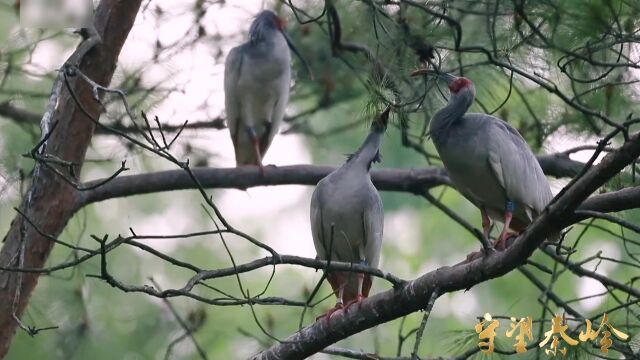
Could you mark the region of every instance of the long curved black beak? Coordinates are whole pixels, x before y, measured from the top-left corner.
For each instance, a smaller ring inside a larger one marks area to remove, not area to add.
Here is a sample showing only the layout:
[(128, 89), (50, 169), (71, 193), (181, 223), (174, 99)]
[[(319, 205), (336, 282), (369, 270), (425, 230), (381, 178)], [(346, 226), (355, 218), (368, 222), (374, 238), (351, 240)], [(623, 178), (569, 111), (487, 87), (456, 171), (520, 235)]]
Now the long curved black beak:
[(300, 60), (308, 73), (311, 80), (314, 80), (314, 75), (308, 63), (297, 49), (294, 44), (287, 32), (285, 30), (281, 30), (282, 33), (286, 40), (289, 47)]
[(437, 71), (426, 69), (419, 69), (417, 70), (412, 72), (410, 76), (431, 75), (435, 76), (438, 78), (443, 80), (449, 84), (455, 80), (457, 79), (457, 77), (451, 74), (447, 73), (435, 72)]

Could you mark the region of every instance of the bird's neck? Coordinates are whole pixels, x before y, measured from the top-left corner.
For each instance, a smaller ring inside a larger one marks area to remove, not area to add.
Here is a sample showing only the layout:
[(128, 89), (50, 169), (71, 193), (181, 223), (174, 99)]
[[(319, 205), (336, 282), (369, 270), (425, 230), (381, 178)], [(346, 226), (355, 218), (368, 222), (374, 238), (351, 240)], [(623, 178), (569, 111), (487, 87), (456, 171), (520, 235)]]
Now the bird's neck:
[(373, 160), (379, 157), (379, 149), (383, 134), (377, 131), (372, 131), (367, 137), (362, 145), (352, 156), (345, 165), (352, 169), (368, 173)]
[(451, 97), (447, 105), (443, 108), (436, 112), (430, 123), (430, 133), (436, 142), (449, 130), (451, 126), (465, 114), (473, 102), (474, 96), (472, 92), (463, 92)]
[(256, 26), (249, 34), (251, 44), (264, 43), (270, 43), (274, 42), (277, 35), (278, 35), (278, 31), (274, 29), (263, 26)]
[(263, 57), (274, 57), (280, 59), (290, 58), (287, 42), (279, 32), (275, 32), (271, 35), (267, 36), (252, 37), (248, 43), (248, 49), (251, 55)]

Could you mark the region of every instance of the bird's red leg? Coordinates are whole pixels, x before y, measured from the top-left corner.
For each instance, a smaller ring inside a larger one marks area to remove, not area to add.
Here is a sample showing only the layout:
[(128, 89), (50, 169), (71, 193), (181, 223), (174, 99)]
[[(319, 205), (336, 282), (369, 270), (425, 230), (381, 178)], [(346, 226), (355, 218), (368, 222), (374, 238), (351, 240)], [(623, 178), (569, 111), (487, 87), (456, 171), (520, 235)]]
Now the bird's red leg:
[(372, 276), (368, 274), (367, 273), (364, 277), (363, 289), (362, 293), (364, 298), (366, 298), (369, 296), (370, 290), (372, 286)]
[(260, 138), (258, 137), (254, 127), (248, 127), (248, 132), (252, 142), (256, 156), (257, 164), (260, 168), (260, 171), (263, 176), (264, 174), (264, 169), (262, 163), (261, 146), (260, 142)]
[(506, 247), (506, 241), (508, 237), (509, 233), (509, 229), (513, 215), (513, 211), (515, 206), (512, 201), (508, 201), (505, 213), (504, 222), (504, 227), (497, 241), (495, 242), (494, 247), (498, 250), (504, 250)]
[(482, 223), (484, 237), (489, 240), (489, 236), (491, 227), (491, 221), (484, 207), (481, 207), (480, 210), (481, 211)]
[(344, 310), (347, 311), (351, 305), (358, 303), (364, 299), (365, 297), (363, 294), (363, 286), (365, 275), (362, 273), (357, 273), (358, 285), (356, 298), (348, 302), (345, 306)]
[[(482, 220), (483, 234), (485, 239), (489, 240), (489, 236), (491, 228), (491, 220), (488, 215), (485, 207), (480, 207), (481, 214)], [(484, 256), (484, 251), (483, 249), (473, 252), (467, 255), (466, 261), (469, 262), (479, 257)]]
[(264, 168), (262, 162), (262, 158), (260, 152), (260, 143), (258, 138), (253, 138), (255, 139), (252, 139), (254, 147), (254, 149), (256, 153), (256, 157), (258, 165), (260, 169), (261, 174), (264, 175)]
[(337, 295), (338, 298), (335, 306), (324, 314), (317, 317), (316, 320), (317, 321), (322, 318), (326, 318), (329, 322), (331, 317), (335, 313), (340, 311), (344, 308), (343, 304), (344, 288), (346, 284), (346, 278), (345, 274), (338, 272), (332, 272), (327, 274), (327, 279), (331, 286), (333, 290)]

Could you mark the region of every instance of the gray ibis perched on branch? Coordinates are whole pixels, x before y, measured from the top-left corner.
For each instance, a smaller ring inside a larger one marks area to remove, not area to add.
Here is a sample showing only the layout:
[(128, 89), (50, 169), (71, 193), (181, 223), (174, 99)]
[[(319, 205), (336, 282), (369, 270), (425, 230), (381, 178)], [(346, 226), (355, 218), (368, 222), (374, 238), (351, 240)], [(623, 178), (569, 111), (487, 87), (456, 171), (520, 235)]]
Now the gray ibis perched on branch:
[[(549, 184), (532, 150), (517, 130), (504, 121), (491, 115), (479, 113), (467, 113), (474, 100), (476, 92), (473, 82), (466, 78), (423, 69), (412, 72), (412, 76), (434, 74), (448, 83), (450, 98), (447, 105), (436, 113), (430, 123), (429, 131), (432, 139), (451, 180), (460, 193), (480, 209), (484, 236), (488, 239), (492, 220), (504, 222), (503, 230), (494, 244), (496, 249), (503, 250), (506, 246), (510, 228), (520, 233), (540, 214), (553, 197)], [(551, 240), (555, 240), (560, 234), (554, 234)]]
[[(370, 177), (369, 171), (372, 163), (381, 161), (379, 148), (387, 126), (390, 108), (386, 108), (372, 124), (369, 134), (359, 149), (349, 157), (345, 164), (318, 182), (312, 197), (310, 209), (311, 230), (315, 248), (319, 259), (360, 264), (377, 267), (379, 262), (382, 242), (384, 216), (381, 198)], [(360, 301), (368, 296), (372, 283), (372, 277), (367, 274), (348, 272), (328, 271), (327, 279), (337, 297), (336, 306), (324, 315), (329, 320), (332, 314)]]
[(291, 74), (291, 58), (289, 48), (298, 56), (312, 78), (313, 77), (307, 63), (296, 48), (285, 30), (285, 21), (269, 9), (258, 14), (250, 26), (249, 41), (232, 49), (226, 58), (224, 80), (225, 102), (227, 121), (234, 147), (237, 166), (258, 165), (262, 168), (262, 159), (278, 131), (284, 116), (289, 97)]

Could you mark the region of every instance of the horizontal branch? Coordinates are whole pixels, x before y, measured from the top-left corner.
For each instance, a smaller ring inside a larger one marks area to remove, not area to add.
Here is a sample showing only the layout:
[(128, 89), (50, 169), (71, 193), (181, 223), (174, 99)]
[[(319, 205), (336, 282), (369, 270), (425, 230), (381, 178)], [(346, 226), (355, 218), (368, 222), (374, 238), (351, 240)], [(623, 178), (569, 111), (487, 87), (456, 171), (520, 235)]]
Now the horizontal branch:
[[(221, 117), (217, 117), (209, 120), (203, 120), (191, 122), (186, 122), (186, 124), (180, 124), (176, 125), (168, 124), (161, 124), (163, 133), (173, 133), (185, 130), (194, 130), (213, 129), (217, 130), (226, 129), (225, 119)], [(119, 135), (112, 130), (114, 130), (122, 133), (131, 134), (140, 132), (140, 128), (132, 125), (127, 125), (120, 123), (115, 123), (106, 125), (110, 128), (97, 127), (96, 131), (96, 135)], [(161, 129), (156, 128), (151, 128), (151, 130), (158, 131)]]
[[(251, 304), (270, 305), (283, 305), (309, 307), (310, 305), (304, 301), (290, 300), (279, 297), (263, 297), (259, 295), (253, 298), (246, 295), (243, 299), (229, 296), (222, 298), (211, 298), (193, 293), (192, 290), (198, 285), (203, 285), (205, 280), (234, 276), (261, 268), (279, 265), (295, 265), (320, 270), (364, 273), (389, 281), (395, 289), (402, 286), (407, 282), (392, 274), (366, 265), (341, 262), (328, 262), (324, 260), (320, 260), (289, 255), (280, 255), (273, 257), (269, 256), (246, 263), (227, 268), (211, 270), (201, 270), (191, 277), (184, 286), (178, 289), (169, 289), (161, 290), (156, 287), (145, 285), (127, 285), (117, 280), (109, 274), (107, 268), (106, 253), (114, 247), (107, 243), (106, 238), (98, 241), (101, 243), (101, 259), (102, 269), (100, 275), (86, 275), (89, 277), (102, 279), (112, 286), (126, 292), (137, 292), (164, 299), (172, 297), (185, 296), (208, 304), (222, 306)], [(192, 265), (188, 264), (180, 265), (173, 259), (172, 264), (193, 270)], [(131, 240), (118, 243), (127, 243), (131, 244)], [(158, 256), (158, 253), (154, 251), (154, 255)], [(139, 243), (134, 246), (140, 247)]]
[(373, 267), (361, 264), (332, 261), (320, 260), (290, 255), (280, 255), (276, 257), (270, 256), (255, 260), (247, 263), (224, 269), (209, 270), (200, 272), (190, 279), (184, 289), (189, 290), (199, 282), (206, 280), (234, 275), (249, 272), (256, 269), (269, 266), (282, 265), (297, 265), (318, 270), (324, 270), (322, 269), (347, 272), (358, 272), (367, 274), (387, 280), (396, 288), (407, 282), (392, 274)]
[[(640, 208), (640, 186), (635, 186), (612, 192), (600, 194), (592, 196), (579, 207), (579, 210), (588, 211), (596, 211), (604, 213), (623, 211), (629, 209)], [(577, 214), (570, 221), (574, 223), (587, 218), (589, 216)]]
[[(314, 185), (321, 179), (333, 171), (336, 167), (326, 166), (300, 165), (278, 167), (274, 166), (266, 166), (262, 175), (258, 167), (251, 166), (235, 168), (194, 168), (193, 172), (204, 188), (231, 188), (244, 190), (251, 187), (275, 185)], [(78, 193), (77, 202), (77, 208), (96, 202), (114, 198), (176, 190), (197, 189), (196, 185), (186, 172), (182, 170), (172, 170), (118, 177), (95, 189)], [(450, 183), (445, 169), (433, 167), (421, 169), (372, 169), (372, 180), (379, 190), (392, 191), (418, 192), (423, 189)], [(87, 187), (104, 180), (97, 180), (83, 185)]]
[(537, 158), (545, 174), (556, 178), (571, 177), (576, 176), (581, 171), (584, 166), (584, 163), (570, 159), (569, 155), (561, 152), (547, 155), (538, 155)]
[[(223, 168), (194, 168), (193, 172), (204, 188), (231, 188), (244, 190), (251, 187), (277, 185), (313, 185), (333, 171), (336, 167), (307, 165), (295, 165), (291, 166), (266, 166), (263, 175), (257, 167)], [(102, 179), (88, 182), (82, 185), (83, 188), (96, 188), (90, 191), (84, 191), (79, 194), (76, 203), (78, 209), (88, 204), (114, 198), (176, 190), (197, 189), (196, 185), (186, 172), (182, 170), (165, 171), (118, 177), (98, 187), (95, 186), (106, 180)], [(445, 169), (437, 167), (416, 169), (372, 169), (371, 174), (373, 182), (380, 191), (397, 191), (419, 194), (432, 187), (451, 184)], [(557, 177), (571, 177), (579, 173), (584, 164), (570, 159), (567, 155), (554, 154), (537, 157), (546, 175)]]
[(26, 110), (12, 105), (7, 101), (0, 103), (0, 116), (8, 118), (12, 120), (19, 125), (27, 124), (28, 125), (39, 126), (42, 115), (32, 112)]
[[(0, 104), (0, 117), (4, 117), (19, 125), (39, 126), (42, 115), (17, 106), (12, 105), (10, 101), (5, 101)], [(226, 120), (222, 115), (211, 119), (188, 122), (185, 124), (161, 124), (163, 133), (175, 133), (184, 130), (204, 130), (209, 129), (218, 130), (227, 129)], [(114, 130), (124, 134), (140, 133), (140, 128), (133, 125), (126, 125), (120, 122), (104, 124), (110, 128), (96, 127), (95, 135), (118, 135)], [(300, 118), (306, 117), (327, 106), (328, 104), (323, 103), (294, 115), (287, 116), (283, 119), (285, 123), (290, 123)], [(159, 128), (153, 128), (152, 131), (159, 131)]]
[[(39, 126), (42, 115), (13, 105), (8, 101), (0, 103), (0, 116), (7, 118), (19, 125)], [(173, 133), (181, 130), (214, 129), (219, 130), (226, 129), (225, 119), (221, 117), (217, 117), (209, 120), (203, 120), (176, 125), (166, 124), (162, 124), (162, 131), (166, 133)], [(127, 134), (140, 132), (138, 127), (131, 125), (126, 125), (119, 122), (107, 125), (112, 129)], [(117, 135), (114, 132), (102, 127), (96, 127), (95, 135)]]

